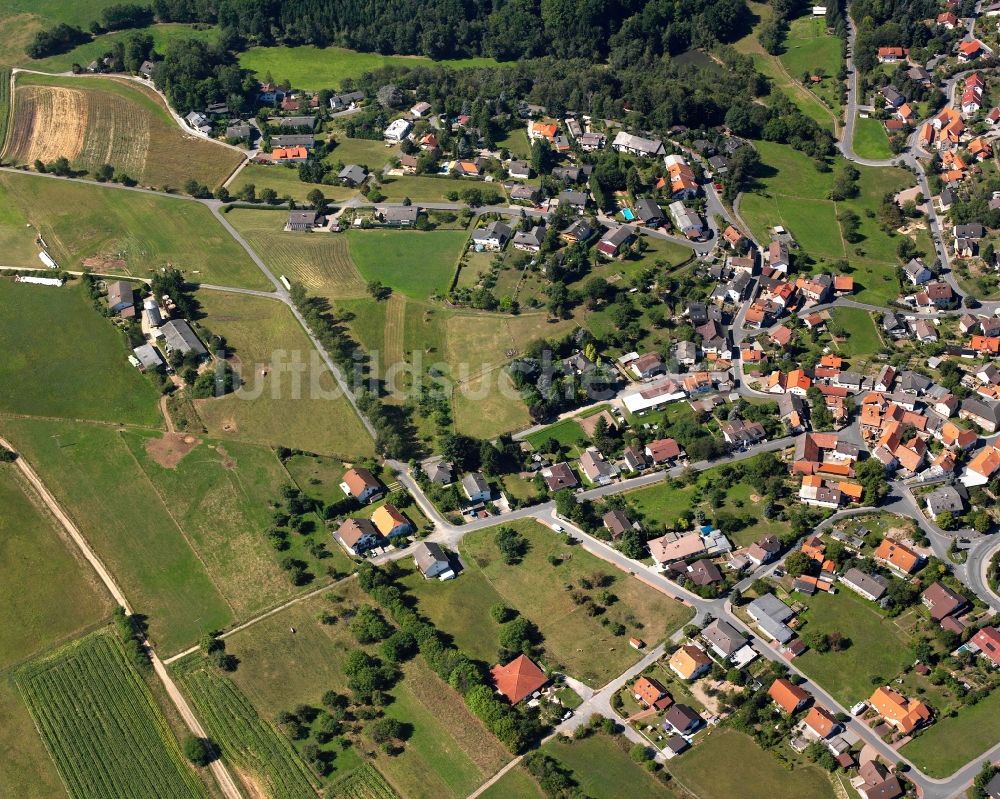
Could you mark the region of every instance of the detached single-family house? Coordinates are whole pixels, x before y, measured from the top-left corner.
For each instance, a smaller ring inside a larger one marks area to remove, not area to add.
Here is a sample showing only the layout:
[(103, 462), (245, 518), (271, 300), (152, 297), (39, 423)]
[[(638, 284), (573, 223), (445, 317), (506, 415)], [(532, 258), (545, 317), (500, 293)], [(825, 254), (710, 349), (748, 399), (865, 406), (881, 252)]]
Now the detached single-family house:
[(710, 657), (699, 647), (689, 644), (680, 647), (670, 658), (669, 667), (677, 676), (684, 680), (693, 680), (710, 670), (712, 662)]
[(135, 295), (133, 285), (126, 281), (115, 281), (108, 284), (107, 289), (108, 305), (109, 311), (127, 318), (131, 317), (135, 315)]
[(408, 119), (400, 118), (392, 122), (384, 131), (383, 138), (390, 143), (399, 143), (407, 136), (412, 127), (412, 123)]
[(493, 666), (490, 670), (497, 692), (504, 696), (511, 705), (515, 705), (537, 692), (549, 682), (549, 678), (545, 674), (535, 663), (526, 656), (522, 654), (507, 664)]
[(623, 248), (634, 238), (635, 232), (631, 226), (625, 225), (619, 227), (610, 229), (602, 236), (597, 245), (596, 250), (603, 256), (610, 259), (618, 256)]
[(381, 496), (382, 486), (369, 470), (363, 467), (355, 467), (346, 472), (340, 487), (345, 494), (353, 497), (362, 504), (369, 503)]
[(688, 706), (683, 704), (674, 704), (667, 711), (664, 717), (664, 729), (673, 730), (682, 735), (691, 733), (698, 729), (703, 723), (701, 716), (694, 710)]
[(491, 486), (482, 473), (478, 472), (472, 472), (467, 474), (463, 477), (461, 482), (463, 491), (470, 502), (475, 503), (488, 501), (492, 499), (493, 494)]
[(419, 542), (414, 549), (414, 563), (425, 579), (434, 579), (445, 580), (455, 576), (446, 552), (439, 544), (432, 542)]
[(338, 178), (341, 183), (349, 187), (356, 187), (361, 185), (367, 178), (367, 172), (363, 167), (355, 164), (348, 164), (338, 174)]
[(545, 227), (541, 225), (536, 225), (528, 231), (518, 231), (513, 238), (513, 245), (515, 249), (535, 253), (539, 252), (545, 236)]
[(663, 144), (660, 140), (644, 138), (620, 131), (612, 142), (612, 148), (618, 152), (622, 152), (637, 156), (652, 157), (661, 155), (665, 152)]
[(322, 223), (323, 218), (320, 213), (314, 210), (292, 210), (289, 214), (285, 229), (288, 231), (309, 231), (318, 225)]
[(358, 518), (348, 518), (340, 526), (335, 536), (342, 546), (352, 554), (360, 554), (375, 546), (379, 540), (379, 531), (370, 519)]
[(508, 224), (500, 221), (492, 221), (484, 228), (480, 228), (473, 232), (471, 239), (474, 245), (490, 251), (502, 251), (512, 236), (512, 230)]
[(414, 529), (409, 520), (391, 503), (387, 503), (375, 509), (371, 518), (381, 535), (387, 539), (412, 533)]
[(781, 710), (790, 715), (803, 708), (811, 699), (811, 695), (803, 689), (784, 678), (777, 678), (771, 685), (768, 691), (769, 696)]

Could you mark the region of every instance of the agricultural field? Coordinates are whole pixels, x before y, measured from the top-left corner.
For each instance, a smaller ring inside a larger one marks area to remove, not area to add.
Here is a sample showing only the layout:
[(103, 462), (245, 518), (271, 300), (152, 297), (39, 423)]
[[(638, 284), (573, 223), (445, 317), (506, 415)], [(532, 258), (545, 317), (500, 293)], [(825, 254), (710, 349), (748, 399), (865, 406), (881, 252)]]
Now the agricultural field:
[(150, 796), (181, 799), (205, 796), (203, 786), (185, 763), (171, 731), (145, 683), (126, 658), (124, 649), (111, 630), (105, 630), (88, 636), (20, 669), (14, 677), (70, 796), (75, 798), (106, 797), (143, 799)]
[(827, 690), (841, 704), (848, 707), (868, 697), (873, 689), (873, 676), (881, 676), (884, 682), (894, 679), (913, 659), (910, 642), (897, 625), (896, 620), (884, 618), (872, 605), (850, 591), (842, 591), (834, 595), (824, 594), (802, 599), (810, 608), (801, 616), (807, 623), (804, 629), (809, 632), (840, 633), (852, 643), (846, 654), (833, 652), (821, 653), (811, 650), (796, 660), (799, 668)]
[(91, 0), (79, 3), (68, 3), (63, 0), (0, 0), (0, 22), (3, 26), (4, 35), (0, 40), (0, 64), (29, 66), (35, 62), (26, 55), (25, 48), (37, 30), (61, 22), (86, 28), (97, 18), (105, 7), (117, 4), (117, 0)]
[[(297, 169), (290, 166), (257, 164), (250, 163), (243, 168), (229, 186), (230, 193), (236, 195), (248, 184), (254, 185), (258, 197), (263, 189), (270, 188), (276, 191), (279, 198), (290, 197), (299, 203), (305, 203), (307, 195), (315, 189), (320, 190), (329, 201), (336, 202), (343, 201), (357, 192), (353, 189), (336, 185), (307, 183), (299, 180)], [(284, 213), (275, 212), (275, 216), (286, 218)], [(230, 218), (239, 211), (235, 210), (229, 213)]]
[(215, 333), (224, 336), (236, 354), (245, 384), (238, 392), (222, 397), (195, 401), (196, 410), (212, 436), (269, 445), (303, 449), (347, 459), (373, 454), (373, 442), (354, 411), (290, 310), (282, 304), (266, 298), (221, 292), (201, 291), (199, 297), (205, 317), (203, 324)]
[(854, 150), (859, 157), (872, 160), (891, 159), (893, 155), (882, 121), (872, 117), (864, 118), (859, 117), (855, 123), (853, 144)]
[(0, 178), (0, 244), (15, 243), (2, 259), (10, 266), (40, 266), (33, 238), (41, 234), (50, 254), (63, 269), (78, 270), (84, 267), (145, 278), (168, 263), (174, 265), (193, 283), (205, 282), (268, 291), (274, 288), (238, 243), (224, 229), (205, 206), (196, 202), (86, 183), (5, 172)]
[(24, 799), (52, 799), (56, 797), (65, 797), (66, 793), (54, 764), (48, 753), (30, 714), (9, 674), (0, 675), (0, 716), (4, 721), (0, 728), (0, 796)]
[(362, 53), (339, 47), (318, 48), (311, 45), (294, 47), (254, 47), (239, 56), (240, 66), (254, 72), (261, 80), (269, 72), (275, 81), (289, 80), (295, 88), (311, 90), (339, 87), (345, 79), (360, 77), (364, 72), (373, 71), (384, 66), (425, 66), (436, 64), (458, 68), (488, 66), (497, 63), (492, 59), (483, 57), (477, 58), (446, 60), (435, 62), (420, 56), (388, 56), (372, 53)]
[(351, 259), (346, 239), (341, 235), (318, 233), (284, 232), (283, 228), (287, 217), (287, 211), (269, 211), (253, 209), (233, 208), (226, 216), (227, 220), (245, 237), (251, 246), (265, 262), (274, 274), (286, 276), (290, 281), (301, 282), (309, 294), (325, 297), (332, 301), (366, 296), (366, 282)]
[[(680, 785), (699, 796), (709, 796), (713, 799), (799, 799), (806, 796), (812, 799), (833, 799), (837, 796), (829, 779), (817, 766), (809, 765), (789, 770), (781, 765), (773, 755), (760, 749), (750, 737), (731, 729), (721, 728), (713, 731), (682, 756), (670, 761), (668, 769)], [(720, 764), (739, 764), (734, 768), (720, 767)]]
[(211, 666), (196, 664), (179, 670), (179, 680), (193, 704), (210, 737), (219, 745), (223, 759), (231, 762), (252, 795), (265, 795), (274, 799), (315, 799), (316, 795), (307, 768), (287, 739), (257, 713), (251, 704), (234, 683)]
[(349, 775), (331, 786), (331, 796), (341, 799), (398, 799), (398, 796), (377, 769), (369, 763), (366, 763)]
[(79, 78), (25, 74), (18, 76), (13, 99), (14, 111), (9, 140), (3, 152), (4, 159), (19, 164), (32, 164), (37, 160), (47, 163), (61, 156), (67, 157), (74, 169), (90, 172), (108, 163), (143, 186), (181, 188), (188, 179), (194, 178), (213, 189), (223, 183), (242, 160), (237, 150), (183, 132), (156, 93), (138, 83), (118, 78)]
[[(517, 566), (504, 566), (494, 542), (495, 529), (472, 533), (463, 539), (460, 550), (467, 568), (460, 579), (443, 583), (425, 580), (415, 571), (405, 580), (420, 609), (443, 631), (454, 637), (456, 644), (473, 657), (493, 664), (497, 655), (499, 627), (490, 615), (491, 605), (501, 602), (512, 606), (537, 625), (543, 637), (546, 663), (597, 688), (638, 660), (638, 654), (628, 646), (627, 637), (633, 635), (653, 644), (688, 622), (693, 612), (633, 578), (621, 576), (598, 559), (532, 520), (518, 520), (508, 525), (529, 539), (529, 552)], [(623, 622), (628, 629), (624, 636), (617, 636), (574, 604), (564, 586), (599, 573), (613, 576), (609, 590), (620, 600), (609, 607), (604, 615), (614, 622)], [(552, 566), (551, 555), (559, 565)]]
[(8, 128), (10, 110), (10, 70), (6, 69), (0, 68), (0, 153), (2, 153), (6, 139)]
[(7, 349), (0, 363), (0, 412), (153, 425), (161, 423), (156, 406), (158, 392), (127, 360), (128, 350), (123, 336), (92, 307), (89, 297), (78, 282), (60, 288), (15, 283), (8, 279), (0, 279), (0, 306), (7, 310), (0, 316), (0, 339), (20, 345)]
[(987, 698), (974, 705), (962, 708), (955, 715), (937, 719), (931, 727), (921, 733), (901, 749), (901, 753), (929, 776), (940, 778), (948, 776), (971, 760), (981, 755), (1000, 738), (1000, 691), (994, 689)]
[[(759, 240), (770, 240), (769, 229), (776, 224), (782, 224), (791, 232), (803, 251), (814, 259), (814, 270), (832, 270), (836, 261), (847, 260), (853, 270), (856, 299), (886, 306), (898, 293), (896, 248), (901, 237), (898, 233), (887, 235), (880, 228), (876, 218), (869, 218), (867, 213), (876, 211), (885, 193), (898, 191), (913, 186), (913, 176), (904, 170), (890, 167), (871, 168), (859, 165), (859, 196), (839, 203), (827, 199), (833, 183), (834, 172), (819, 172), (807, 157), (787, 146), (761, 141), (755, 143), (765, 167), (759, 190), (742, 195), (739, 211)], [(860, 218), (860, 243), (848, 244), (843, 238), (838, 216), (849, 209)], [(915, 236), (917, 247), (925, 252), (932, 252), (926, 230), (920, 230)]]
[(0, 465), (0, 552), (0, 607), (5, 608), (5, 622), (0, 628), (0, 672), (44, 649), (65, 641), (109, 616), (112, 606), (110, 598), (91, 570), (42, 505), (14, 465)]
[[(180, 526), (150, 480), (131, 453), (128, 438), (111, 426), (10, 418), (3, 422), (4, 434), (36, 470), (58, 501), (86, 536), (138, 612), (149, 615), (150, 640), (166, 655), (188, 646), (206, 631), (224, 628), (233, 618), (233, 609), (207, 570), (185, 529)], [(118, 503), (114, 512), (109, 514), (109, 497), (120, 496), (123, 488), (142, 501)], [(230, 530), (220, 525), (219, 535)]]
[(469, 236), (463, 231), (438, 231), (428, 232), (385, 230), (351, 230), (346, 233), (351, 258), (366, 281), (376, 279), (408, 296), (420, 299), (447, 291), (456, 271), (458, 259), (466, 245)]

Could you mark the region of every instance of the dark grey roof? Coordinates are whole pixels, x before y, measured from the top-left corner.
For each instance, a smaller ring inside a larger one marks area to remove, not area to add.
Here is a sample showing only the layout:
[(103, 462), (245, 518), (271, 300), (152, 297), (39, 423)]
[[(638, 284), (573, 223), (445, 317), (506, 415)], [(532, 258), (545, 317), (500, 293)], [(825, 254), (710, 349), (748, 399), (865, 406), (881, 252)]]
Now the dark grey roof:
[(299, 116), (273, 117), (268, 119), (268, 124), (273, 127), (284, 128), (295, 128), (306, 127), (311, 128), (315, 126), (316, 122), (316, 117), (311, 115)]
[(419, 542), (414, 550), (414, 560), (419, 570), (424, 573), (433, 566), (438, 563), (449, 563), (448, 557), (445, 551), (439, 544), (432, 542)]
[(281, 135), (273, 135), (270, 140), (272, 148), (302, 146), (308, 149), (314, 148), (315, 143), (315, 139), (313, 135), (307, 134), (285, 134)]
[(662, 219), (664, 215), (662, 210), (655, 201), (647, 198), (640, 198), (635, 201), (634, 209), (638, 218), (644, 222), (647, 222), (658, 219)]
[(717, 619), (702, 630), (702, 637), (727, 655), (731, 655), (748, 642), (746, 636), (724, 620)]
[(842, 576), (841, 581), (855, 586), (877, 599), (881, 597), (886, 591), (886, 582), (884, 578), (868, 574), (856, 568), (851, 568)]
[(192, 353), (199, 355), (204, 355), (208, 352), (186, 320), (170, 320), (162, 325), (160, 329), (164, 336), (168, 349), (179, 351), (185, 354)]

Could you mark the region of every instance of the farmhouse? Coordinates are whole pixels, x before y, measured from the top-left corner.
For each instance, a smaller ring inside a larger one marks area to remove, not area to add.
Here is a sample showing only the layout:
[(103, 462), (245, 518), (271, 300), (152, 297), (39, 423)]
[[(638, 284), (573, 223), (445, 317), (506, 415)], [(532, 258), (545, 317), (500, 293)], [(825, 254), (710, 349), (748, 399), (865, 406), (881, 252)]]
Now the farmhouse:
[(156, 348), (147, 343), (133, 349), (134, 356), (139, 362), (139, 368), (143, 371), (157, 368), (164, 362)]
[(135, 296), (132, 284), (126, 281), (115, 281), (107, 285), (108, 307), (110, 311), (125, 318), (130, 318), (135, 316)]
[(202, 358), (208, 354), (206, 349), (189, 325), (186, 320), (172, 320), (163, 324), (160, 329), (164, 336), (166, 349), (168, 354), (175, 351), (185, 355), (190, 353)]

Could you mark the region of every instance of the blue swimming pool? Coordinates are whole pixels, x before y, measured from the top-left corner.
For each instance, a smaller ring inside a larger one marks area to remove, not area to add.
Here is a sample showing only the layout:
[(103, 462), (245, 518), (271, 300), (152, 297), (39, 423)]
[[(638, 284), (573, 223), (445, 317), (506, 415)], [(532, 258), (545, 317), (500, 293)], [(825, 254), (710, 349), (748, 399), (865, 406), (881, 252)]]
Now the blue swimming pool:
[(621, 212), (623, 216), (626, 221), (633, 221), (635, 217), (634, 212), (630, 209), (625, 209)]

